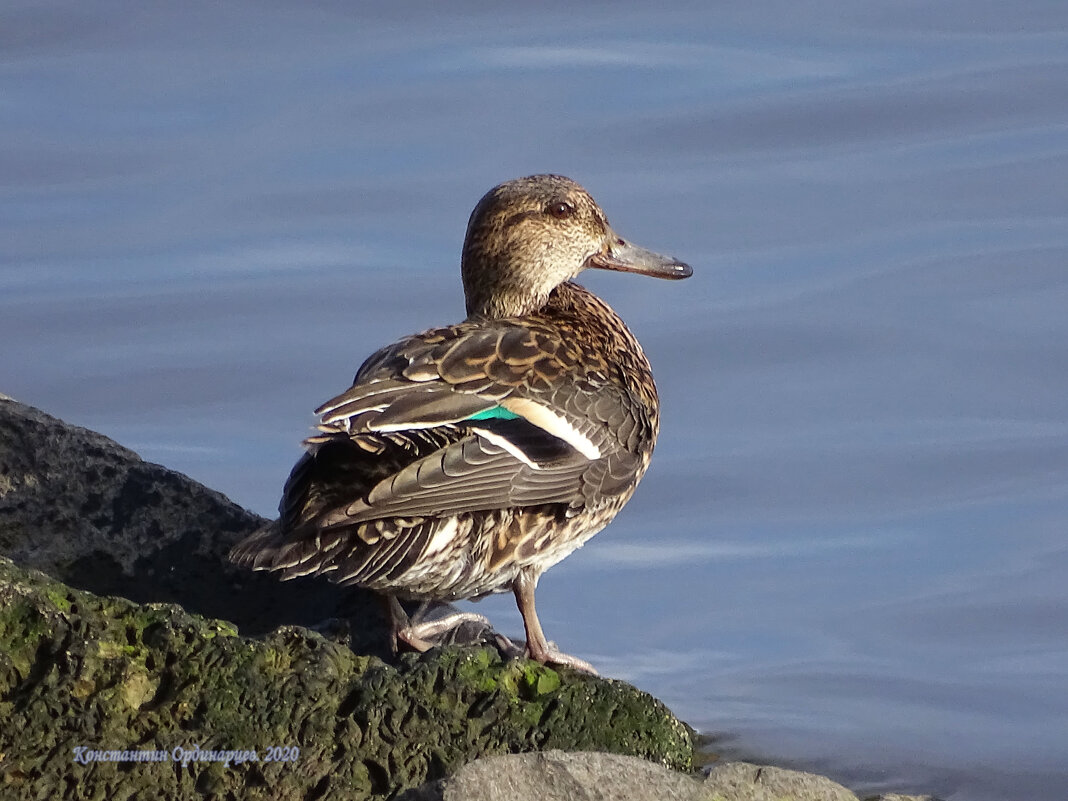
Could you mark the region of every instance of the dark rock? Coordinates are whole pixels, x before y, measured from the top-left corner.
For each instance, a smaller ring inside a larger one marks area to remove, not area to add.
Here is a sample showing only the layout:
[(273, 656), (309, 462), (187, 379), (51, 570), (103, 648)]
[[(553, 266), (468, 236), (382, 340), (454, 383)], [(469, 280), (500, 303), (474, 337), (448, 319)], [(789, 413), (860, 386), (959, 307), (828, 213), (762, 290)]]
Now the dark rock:
[(230, 620), (246, 634), (264, 633), (284, 624), (316, 625), (328, 618), (348, 617), (360, 622), (351, 631), (361, 651), (384, 653), (386, 625), (379, 606), (369, 593), (356, 589), (342, 590), (321, 580), (300, 579), (284, 583), (268, 575), (234, 567), (225, 559), (230, 546), (269, 522), (237, 506), (221, 494), (165, 467), (147, 462), (103, 435), (65, 423), (36, 409), (0, 396), (0, 552), (22, 566), (39, 569), (71, 586), (102, 595), (119, 595), (140, 603), (176, 603), (193, 613)]

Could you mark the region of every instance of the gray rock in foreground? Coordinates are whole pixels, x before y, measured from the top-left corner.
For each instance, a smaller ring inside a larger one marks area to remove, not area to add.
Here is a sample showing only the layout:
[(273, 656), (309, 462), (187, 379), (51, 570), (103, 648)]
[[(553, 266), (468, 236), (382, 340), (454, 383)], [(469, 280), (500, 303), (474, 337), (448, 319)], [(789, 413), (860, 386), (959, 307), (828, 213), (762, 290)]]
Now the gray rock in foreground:
[[(823, 776), (799, 771), (742, 762), (730, 762), (714, 766), (709, 772), (703, 787), (715, 801), (858, 801), (858, 797), (843, 786)], [(865, 797), (864, 801), (939, 801), (931, 796), (890, 794)]]
[(712, 797), (727, 798), (733, 801), (777, 801), (781, 799), (832, 801), (857, 801), (857, 796), (849, 790), (825, 777), (802, 772), (767, 766), (761, 766), (743, 762), (732, 762), (712, 767), (704, 786), (712, 792)]
[[(401, 801), (668, 801), (857, 801), (857, 796), (846, 788), (822, 776), (741, 762), (725, 763), (714, 767), (705, 781), (635, 757), (593, 752), (546, 751), (539, 753), (487, 757), (465, 765), (449, 777), (400, 795)], [(875, 797), (867, 801), (935, 801), (927, 796), (888, 795)]]
[(610, 798), (625, 801), (712, 801), (713, 797), (698, 778), (676, 772), (644, 760), (612, 754), (589, 752), (564, 752), (555, 750), (538, 753), (483, 758), (462, 767), (450, 777), (401, 796), (401, 801), (603, 801)]

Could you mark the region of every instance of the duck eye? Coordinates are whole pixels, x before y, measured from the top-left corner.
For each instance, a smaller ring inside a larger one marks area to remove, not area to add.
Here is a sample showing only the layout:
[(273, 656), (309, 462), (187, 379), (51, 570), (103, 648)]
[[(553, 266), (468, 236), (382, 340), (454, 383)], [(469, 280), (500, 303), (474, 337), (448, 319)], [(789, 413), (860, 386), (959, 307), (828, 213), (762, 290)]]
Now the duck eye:
[(552, 203), (547, 208), (547, 212), (556, 219), (562, 220), (570, 217), (575, 213), (575, 208), (569, 203), (561, 201)]

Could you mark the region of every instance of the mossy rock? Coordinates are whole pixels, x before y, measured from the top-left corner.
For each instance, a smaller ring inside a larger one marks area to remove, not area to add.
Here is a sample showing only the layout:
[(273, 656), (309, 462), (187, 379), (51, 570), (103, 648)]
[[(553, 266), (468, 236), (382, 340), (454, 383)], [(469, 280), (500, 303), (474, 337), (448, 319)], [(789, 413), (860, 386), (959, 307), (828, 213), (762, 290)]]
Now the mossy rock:
[[(231, 798), (238, 799), (386, 798), (445, 775), (478, 756), (548, 749), (595, 750), (640, 756), (683, 771), (692, 767), (693, 733), (656, 700), (626, 684), (566, 670), (558, 671), (523, 660), (504, 660), (492, 649), (452, 648), (403, 657), (395, 667), (299, 627), (284, 627), (260, 640), (241, 637), (231, 624), (188, 614), (173, 604), (141, 604), (73, 589), (0, 558), (0, 796), (33, 799)], [(127, 761), (136, 754), (126, 752), (166, 754), (162, 761)]]

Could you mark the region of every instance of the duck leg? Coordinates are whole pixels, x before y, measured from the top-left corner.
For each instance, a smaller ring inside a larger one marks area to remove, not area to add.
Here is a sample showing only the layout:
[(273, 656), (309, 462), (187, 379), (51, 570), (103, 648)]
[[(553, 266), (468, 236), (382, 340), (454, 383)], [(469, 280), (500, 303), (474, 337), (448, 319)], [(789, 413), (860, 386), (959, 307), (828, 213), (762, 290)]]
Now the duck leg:
[(422, 617), (430, 607), (429, 602), (424, 602), (410, 619), (395, 596), (385, 596), (387, 604), (395, 651), (399, 649), (401, 642), (418, 652), (424, 652), (441, 644), (447, 634), (466, 624), (473, 624), (481, 630), (491, 629), (488, 619), (476, 613), (455, 611), (437, 619), (422, 621)]
[(555, 645), (547, 641), (536, 613), (534, 594), (539, 575), (528, 568), (523, 568), (513, 583), (513, 590), (519, 610), (523, 618), (527, 641), (526, 650), (529, 657), (543, 664), (563, 665), (597, 675), (597, 671), (586, 661), (559, 651)]

